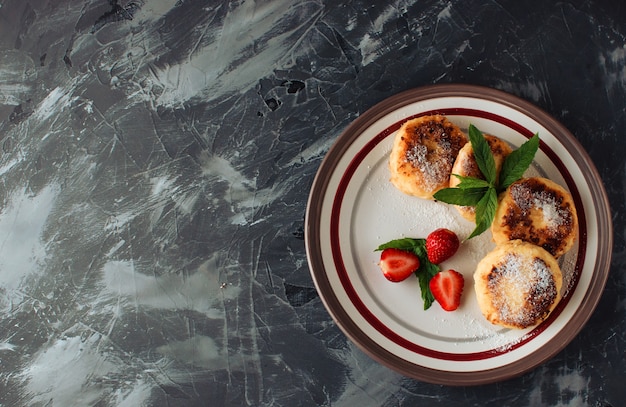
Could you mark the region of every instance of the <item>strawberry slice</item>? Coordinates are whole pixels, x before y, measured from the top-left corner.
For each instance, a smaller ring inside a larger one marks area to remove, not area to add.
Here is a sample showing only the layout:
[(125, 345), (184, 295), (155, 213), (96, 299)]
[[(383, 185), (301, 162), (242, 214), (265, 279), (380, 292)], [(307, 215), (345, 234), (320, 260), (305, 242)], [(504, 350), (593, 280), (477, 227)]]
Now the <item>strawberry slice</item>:
[(413, 253), (404, 250), (392, 248), (387, 248), (382, 251), (379, 265), (380, 265), (384, 275), (389, 281), (396, 282), (403, 281), (419, 268), (420, 264), (419, 257)]
[(456, 271), (452, 269), (438, 272), (429, 282), (429, 287), (435, 299), (445, 311), (450, 311), (456, 310), (459, 306), (464, 285), (464, 280), (463, 275)]
[(427, 237), (425, 245), (427, 253), (427, 256), (431, 263), (435, 264), (439, 264), (453, 256), (459, 248), (460, 244), (458, 237), (453, 231), (445, 228), (439, 228), (430, 233)]

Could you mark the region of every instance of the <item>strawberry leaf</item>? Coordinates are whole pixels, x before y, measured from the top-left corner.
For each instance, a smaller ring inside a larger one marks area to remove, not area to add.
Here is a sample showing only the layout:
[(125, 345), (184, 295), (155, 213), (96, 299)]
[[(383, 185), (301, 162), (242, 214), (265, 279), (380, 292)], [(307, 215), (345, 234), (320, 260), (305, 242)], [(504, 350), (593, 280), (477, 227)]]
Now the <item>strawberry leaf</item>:
[(483, 135), (475, 126), (470, 124), (468, 133), (476, 162), (481, 172), (489, 184), (494, 185), (497, 177), (494, 157), (490, 147)]
[(536, 132), (535, 135), (524, 143), (517, 149), (511, 152), (506, 158), (502, 166), (500, 177), (500, 182), (498, 186), (498, 192), (503, 191), (514, 182), (521, 178), (532, 162), (539, 146), (539, 137)]

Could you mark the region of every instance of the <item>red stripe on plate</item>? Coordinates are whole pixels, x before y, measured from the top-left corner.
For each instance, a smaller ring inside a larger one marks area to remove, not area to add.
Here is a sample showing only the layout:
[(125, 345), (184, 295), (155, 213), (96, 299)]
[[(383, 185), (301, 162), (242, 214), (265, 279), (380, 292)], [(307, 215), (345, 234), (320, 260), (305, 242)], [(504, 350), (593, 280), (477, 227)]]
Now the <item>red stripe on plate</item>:
[[(364, 319), (379, 333), (396, 344), (412, 352), (431, 358), (453, 361), (474, 361), (487, 359), (511, 352), (527, 343), (544, 331), (558, 316), (568, 303), (570, 296), (566, 295), (546, 320), (521, 338), (508, 345), (480, 352), (464, 353), (443, 352), (428, 348), (412, 342), (401, 336), (388, 327), (375, 315), (365, 305), (354, 288), (346, 270), (341, 251), (339, 232), (339, 219), (340, 211), (347, 188), (355, 172), (365, 158), (379, 143), (399, 129), (405, 121), (425, 115), (439, 114), (451, 116), (458, 115), (482, 118), (496, 122), (506, 126), (528, 138), (532, 137), (534, 133), (514, 121), (492, 113), (480, 110), (461, 108), (448, 108), (419, 113), (393, 124), (378, 134), (363, 147), (350, 162), (340, 181), (333, 203), (331, 214), (330, 233), (332, 256), (338, 276), (345, 291), (353, 305)], [(557, 155), (542, 141), (539, 147), (549, 158), (564, 178), (573, 197), (577, 210), (579, 221), (579, 249), (571, 287), (568, 293), (573, 292), (577, 286), (582, 266), (584, 262), (587, 236), (586, 229), (586, 222), (580, 194), (569, 171)]]

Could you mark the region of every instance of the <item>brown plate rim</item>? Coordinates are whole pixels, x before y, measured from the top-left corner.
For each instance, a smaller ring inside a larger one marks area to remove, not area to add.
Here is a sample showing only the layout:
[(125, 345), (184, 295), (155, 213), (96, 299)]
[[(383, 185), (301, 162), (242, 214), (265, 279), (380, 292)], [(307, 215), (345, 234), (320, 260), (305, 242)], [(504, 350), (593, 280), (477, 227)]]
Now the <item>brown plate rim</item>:
[[(347, 337), (374, 360), (408, 377), (432, 383), (448, 385), (475, 385), (486, 384), (513, 378), (531, 370), (553, 357), (572, 341), (590, 318), (599, 301), (608, 277), (611, 261), (613, 242), (613, 227), (608, 197), (599, 173), (589, 156), (580, 143), (563, 125), (542, 109), (516, 96), (500, 90), (483, 86), (463, 84), (438, 84), (408, 90), (385, 99), (363, 113), (344, 130), (331, 147), (322, 161), (313, 182), (308, 199), (305, 220), (305, 246), (311, 274), (320, 298), (333, 319)], [(596, 211), (598, 230), (603, 233), (604, 239), (600, 239), (595, 259), (594, 276), (581, 303), (563, 329), (530, 356), (496, 368), (486, 370), (454, 372), (434, 369), (414, 364), (389, 352), (365, 334), (343, 308), (335, 296), (328, 280), (321, 256), (319, 221), (324, 197), (327, 191), (330, 176), (348, 148), (361, 133), (381, 118), (408, 104), (439, 97), (469, 97), (498, 103), (518, 111), (542, 124), (563, 146), (573, 157), (578, 158), (577, 163), (592, 193), (592, 201)]]

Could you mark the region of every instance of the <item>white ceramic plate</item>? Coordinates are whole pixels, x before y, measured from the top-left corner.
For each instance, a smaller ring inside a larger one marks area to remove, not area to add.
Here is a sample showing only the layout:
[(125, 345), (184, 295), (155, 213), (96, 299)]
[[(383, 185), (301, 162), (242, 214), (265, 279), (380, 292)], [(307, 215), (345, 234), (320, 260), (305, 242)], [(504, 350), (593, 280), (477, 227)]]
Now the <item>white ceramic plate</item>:
[[(308, 203), (305, 235), (310, 269), (318, 291), (328, 311), (347, 336), (374, 359), (408, 376), (429, 382), (457, 385), (488, 383), (515, 376), (531, 369), (556, 354), (578, 333), (596, 306), (607, 278), (612, 248), (612, 226), (607, 197), (596, 169), (584, 150), (565, 128), (540, 109), (507, 93), (488, 88), (465, 85), (436, 85), (406, 92), (385, 100), (363, 114), (344, 131), (324, 159), (313, 184)], [(566, 279), (564, 298), (546, 321), (536, 327), (524, 330), (508, 330), (491, 325), (482, 316), (474, 294), (472, 274), (478, 261), (493, 247), (490, 232), (465, 242), (453, 258), (442, 264), (442, 268), (452, 268), (464, 274), (466, 284), (461, 306), (456, 312), (444, 312), (437, 303), (424, 311), (417, 278), (393, 284), (384, 278), (377, 264), (380, 253), (373, 250), (382, 243), (401, 237), (424, 237), (437, 227), (446, 227), (456, 232), (462, 240), (471, 233), (475, 225), (463, 219), (451, 205), (404, 195), (390, 184), (387, 163), (395, 132), (407, 119), (434, 113), (443, 114), (464, 130), (472, 123), (483, 132), (498, 136), (516, 148), (535, 133), (539, 133), (541, 146), (527, 175), (542, 175), (570, 190), (576, 204), (580, 225), (577, 245), (559, 260)]]

